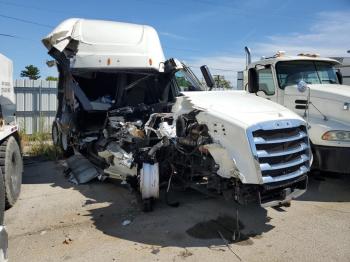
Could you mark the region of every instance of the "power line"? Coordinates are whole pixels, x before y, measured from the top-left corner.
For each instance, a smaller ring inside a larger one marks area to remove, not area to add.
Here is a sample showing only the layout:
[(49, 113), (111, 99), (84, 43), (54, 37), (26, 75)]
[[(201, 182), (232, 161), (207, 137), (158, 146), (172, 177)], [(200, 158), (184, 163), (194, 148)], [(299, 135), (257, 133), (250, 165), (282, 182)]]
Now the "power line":
[(14, 17), (6, 15), (0, 14), (0, 17), (8, 19), (17, 21), (29, 24), (31, 24), (44, 27), (50, 28), (54, 28), (54, 26), (45, 24), (37, 23), (37, 22), (24, 19), (16, 17)]
[(19, 38), (17, 36), (13, 35), (0, 33), (0, 36), (8, 37), (13, 38)]
[(4, 33), (0, 33), (0, 38), (1, 36), (4, 37), (8, 37), (13, 39), (17, 39), (26, 40), (37, 42), (37, 40), (32, 39), (24, 37), (23, 37), (16, 35), (8, 34)]
[[(234, 69), (230, 69), (224, 68), (226, 69), (222, 68), (214, 68), (210, 67), (211, 70), (221, 71), (234, 72), (236, 71)], [(200, 68), (200, 66), (197, 66), (189, 65), (190, 68)]]
[(11, 6), (16, 7), (31, 9), (39, 11), (51, 12), (58, 13), (67, 13), (66, 11), (62, 10), (52, 9), (48, 9), (36, 6), (24, 5), (16, 3), (13, 3), (5, 1), (0, 1), (0, 4), (3, 5)]

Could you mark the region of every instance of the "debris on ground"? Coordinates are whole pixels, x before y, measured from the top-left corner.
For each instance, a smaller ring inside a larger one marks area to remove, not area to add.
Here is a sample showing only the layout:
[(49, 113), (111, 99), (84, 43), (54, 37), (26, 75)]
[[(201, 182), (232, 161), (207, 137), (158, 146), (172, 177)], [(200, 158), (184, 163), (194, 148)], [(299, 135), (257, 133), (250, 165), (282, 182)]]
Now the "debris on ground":
[(193, 253), (189, 251), (189, 250), (185, 248), (184, 250), (180, 252), (179, 256), (185, 259), (185, 258), (189, 257), (193, 255)]
[(122, 222), (122, 226), (126, 226), (132, 223), (131, 222), (130, 220), (125, 220)]
[(228, 249), (241, 261), (242, 261), (242, 260), (238, 254), (235, 253), (237, 252), (233, 252), (235, 251), (231, 248), (230, 244), (224, 237), (220, 231), (218, 231), (218, 233), (221, 238), (224, 242)]
[(99, 173), (95, 167), (89, 160), (79, 153), (77, 153), (71, 157), (67, 159), (67, 163), (71, 174), (69, 178), (69, 181), (75, 184), (83, 184), (88, 182), (99, 176)]
[(72, 238), (71, 239), (68, 235), (62, 243), (67, 245), (71, 243), (73, 241)]
[(155, 247), (152, 247), (152, 249), (151, 253), (155, 255), (157, 255), (160, 251), (160, 249)]

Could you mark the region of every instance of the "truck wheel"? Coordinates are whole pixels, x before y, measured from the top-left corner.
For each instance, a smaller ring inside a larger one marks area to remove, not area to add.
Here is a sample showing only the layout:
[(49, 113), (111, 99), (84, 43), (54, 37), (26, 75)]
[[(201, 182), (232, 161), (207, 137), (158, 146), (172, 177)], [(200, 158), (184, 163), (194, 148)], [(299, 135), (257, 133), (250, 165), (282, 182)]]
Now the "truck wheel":
[(65, 157), (69, 157), (73, 155), (74, 153), (73, 149), (69, 142), (69, 138), (67, 134), (65, 133), (60, 132), (60, 146), (63, 152), (63, 154)]
[[(3, 225), (4, 221), (5, 201), (5, 189), (4, 178), (3, 174), (0, 168), (0, 225)], [(1, 259), (1, 255), (0, 257)]]
[(57, 146), (59, 145), (59, 132), (58, 127), (56, 122), (53, 122), (52, 127), (52, 140), (54, 145)]
[(0, 146), (0, 165), (3, 176), (4, 175), (6, 207), (7, 209), (13, 206), (17, 200), (19, 196), (21, 188), (22, 180), (23, 166), (23, 162), (22, 157), (19, 146), (16, 140), (13, 136), (8, 137)]

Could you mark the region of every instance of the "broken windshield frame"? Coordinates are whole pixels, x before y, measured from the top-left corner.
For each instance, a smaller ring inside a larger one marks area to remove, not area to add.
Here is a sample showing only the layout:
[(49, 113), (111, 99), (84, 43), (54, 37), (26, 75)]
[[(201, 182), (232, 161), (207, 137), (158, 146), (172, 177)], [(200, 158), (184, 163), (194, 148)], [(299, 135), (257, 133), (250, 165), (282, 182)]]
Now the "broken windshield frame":
[(178, 70), (174, 75), (175, 81), (179, 92), (190, 91), (204, 91), (205, 89), (204, 87), (196, 76), (193, 72), (189, 67), (182, 63), (183, 68)]
[(308, 84), (338, 84), (338, 80), (336, 75), (336, 71), (332, 62), (321, 61), (296, 60), (298, 61), (281, 61), (276, 64), (276, 72), (278, 80), (279, 88), (283, 89), (287, 86), (296, 85), (300, 80), (304, 81)]

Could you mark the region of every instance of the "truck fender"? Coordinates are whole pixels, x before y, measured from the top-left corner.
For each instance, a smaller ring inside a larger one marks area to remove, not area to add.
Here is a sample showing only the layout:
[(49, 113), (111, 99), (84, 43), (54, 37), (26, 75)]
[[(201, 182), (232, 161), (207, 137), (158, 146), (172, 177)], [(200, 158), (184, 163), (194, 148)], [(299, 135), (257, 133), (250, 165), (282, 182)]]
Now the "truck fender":
[(234, 177), (240, 179), (244, 184), (244, 176), (242, 176), (237, 167), (234, 159), (230, 156), (228, 151), (223, 147), (218, 144), (215, 143), (211, 144), (203, 145), (204, 148), (209, 151), (215, 162), (215, 163), (219, 165), (219, 168), (217, 172), (218, 175), (224, 178), (230, 178)]

